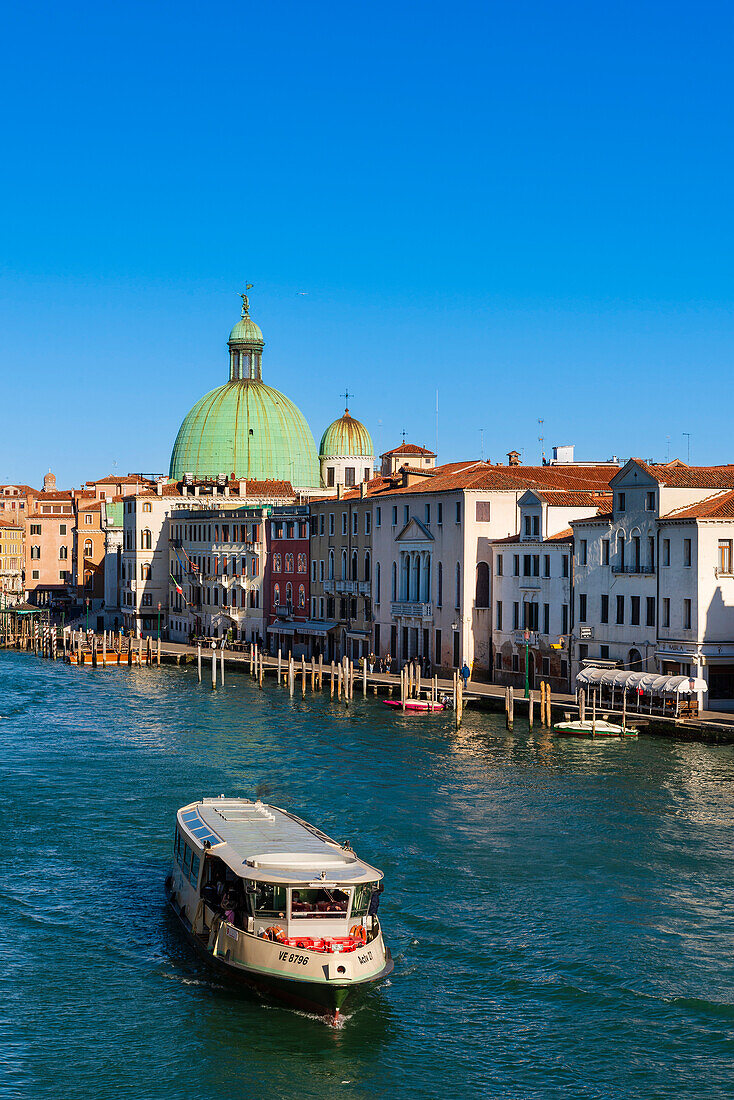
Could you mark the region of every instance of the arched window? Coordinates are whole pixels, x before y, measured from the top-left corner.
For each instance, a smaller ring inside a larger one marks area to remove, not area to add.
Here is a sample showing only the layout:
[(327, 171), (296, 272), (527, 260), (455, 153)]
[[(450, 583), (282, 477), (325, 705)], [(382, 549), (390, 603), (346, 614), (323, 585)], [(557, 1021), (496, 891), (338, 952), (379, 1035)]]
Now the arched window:
[(258, 574), (258, 557), (253, 556), (251, 560), (251, 577), (256, 577)]
[(352, 551), (351, 566), (351, 579), (355, 581), (358, 580), (358, 554), (356, 550)]
[(308, 569), (307, 562), (307, 557), (305, 553), (299, 553), (297, 561), (298, 569), (298, 573), (307, 573)]
[(85, 558), (92, 558), (92, 540), (87, 538), (84, 542), (84, 548), (83, 553)]
[(294, 557), (292, 553), (285, 553), (285, 572), (290, 573), (294, 572)]
[(144, 529), (141, 533), (141, 549), (152, 549), (152, 534), (150, 529)]
[(274, 584), (273, 594), (274, 606), (279, 608), (280, 604), (280, 588), (279, 584)]
[(364, 581), (370, 581), (371, 577), (371, 559), (370, 552), (366, 551), (365, 555), (364, 564)]
[(439, 561), (438, 565), (437, 580), (437, 606), (442, 606), (443, 584), (443, 571), (442, 562)]
[(342, 579), (346, 580), (348, 576), (347, 571), (347, 553), (346, 549), (342, 549), (341, 556), (341, 575)]
[(301, 583), (298, 590), (298, 605), (299, 609), (305, 608), (306, 600), (305, 590), (305, 586)]
[(273, 568), (274, 572), (281, 572), (282, 562), (281, 556), (279, 553), (274, 555), (273, 562)]
[(477, 608), (489, 608), (489, 565), (485, 562), (478, 562), (476, 572), (476, 581), (475, 604)]
[(151, 504), (148, 502), (143, 502), (142, 507), (142, 511), (145, 512), (150, 512), (152, 511)]
[(392, 564), (391, 596), (391, 598), (394, 603), (397, 599), (397, 563), (394, 561)]
[(293, 590), (292, 585), (289, 581), (286, 586), (286, 605), (289, 611), (292, 610), (293, 604)]
[(144, 563), (141, 566), (141, 579), (145, 581), (150, 579), (151, 575), (151, 568), (150, 564)]
[(85, 589), (90, 590), (93, 588), (93, 573), (89, 570), (84, 571), (84, 585)]
[(64, 545), (59, 548), (59, 558), (62, 560), (66, 560), (68, 557), (68, 548)]
[(330, 548), (329, 552), (328, 565), (328, 579), (334, 579), (334, 550)]
[(456, 563), (456, 579), (455, 602), (455, 609), (461, 609), (461, 571), (460, 563)]

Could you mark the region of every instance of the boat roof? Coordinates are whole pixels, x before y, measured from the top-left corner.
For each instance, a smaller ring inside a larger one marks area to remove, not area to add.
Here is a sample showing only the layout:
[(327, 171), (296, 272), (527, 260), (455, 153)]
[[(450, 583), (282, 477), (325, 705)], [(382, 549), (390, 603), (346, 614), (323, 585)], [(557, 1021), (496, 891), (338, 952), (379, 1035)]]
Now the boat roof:
[(342, 846), (315, 827), (287, 811), (259, 801), (221, 796), (217, 798), (205, 798), (179, 809), (177, 819), (179, 827), (198, 848), (208, 850), (221, 859), (239, 876), (260, 881), (300, 884), (345, 883), (354, 884), (382, 879), (382, 872), (359, 860), (351, 848)]

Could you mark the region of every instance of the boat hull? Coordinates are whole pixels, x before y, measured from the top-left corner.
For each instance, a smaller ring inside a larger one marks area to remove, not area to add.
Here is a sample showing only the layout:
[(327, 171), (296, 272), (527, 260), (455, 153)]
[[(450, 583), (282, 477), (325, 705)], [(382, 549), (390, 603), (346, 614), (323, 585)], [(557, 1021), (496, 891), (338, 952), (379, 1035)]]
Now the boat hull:
[(600, 740), (628, 740), (638, 737), (637, 730), (622, 727), (614, 724), (601, 721), (594, 724), (588, 721), (572, 721), (559, 723), (554, 726), (555, 735), (561, 737), (573, 737)]
[[(413, 701), (407, 701), (405, 705), (405, 710), (415, 712), (438, 712), (444, 710), (444, 703)], [(397, 709), (402, 709), (403, 704), (398, 700), (383, 700), (384, 705)]]
[[(331, 980), (300, 980), (296, 971), (304, 964), (313, 972), (314, 962), (323, 972), (341, 965), (351, 971), (352, 954), (357, 959), (366, 957), (375, 953), (377, 940), (359, 952), (323, 954), (314, 959), (316, 953), (253, 937), (223, 924), (211, 943), (194, 933), (184, 911), (178, 905), (173, 894), (167, 889), (166, 893), (169, 906), (192, 946), (218, 976), (234, 987), (244, 987), (303, 1011), (337, 1021), (347, 999), (392, 973), (394, 964), (388, 948), (379, 940), (384, 957), (378, 960), (378, 970), (362, 977), (354, 976), (347, 981)], [(239, 944), (242, 940), (250, 941), (247, 945), (258, 957), (257, 966), (249, 965), (244, 958), (233, 959), (229, 945)], [(273, 972), (278, 964), (294, 968), (294, 975)]]

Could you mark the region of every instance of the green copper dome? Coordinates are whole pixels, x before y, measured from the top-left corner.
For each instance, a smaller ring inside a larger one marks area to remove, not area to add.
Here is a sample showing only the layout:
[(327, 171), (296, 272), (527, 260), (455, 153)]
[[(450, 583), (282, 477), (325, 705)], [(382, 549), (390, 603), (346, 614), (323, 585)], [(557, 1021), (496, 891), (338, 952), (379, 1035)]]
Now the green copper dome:
[(271, 479), (289, 481), (297, 487), (319, 487), (321, 483), (318, 458), (312, 433), (300, 410), (285, 396), (262, 381), (261, 359), (264, 342), (260, 328), (249, 318), (249, 299), (243, 294), (242, 318), (234, 327), (229, 337), (230, 381), (210, 391), (195, 404), (182, 423), (172, 451), (169, 476), (177, 480), (189, 472), (202, 479), (224, 475), (258, 480)]
[(370, 457), (374, 456), (373, 444), (369, 433), (363, 424), (351, 416), (346, 408), (344, 415), (335, 421), (327, 428), (322, 437), (319, 450), (319, 454), (323, 457), (355, 457), (359, 456)]
[(283, 394), (259, 381), (247, 379), (230, 382), (211, 391), (199, 400), (185, 418), (179, 430), (171, 455), (170, 478), (179, 480), (184, 473), (192, 473), (199, 477), (215, 477), (219, 474), (233, 475), (238, 478), (266, 479), (271, 478), (289, 481), (295, 486), (320, 486), (319, 465), (312, 433), (300, 410)]

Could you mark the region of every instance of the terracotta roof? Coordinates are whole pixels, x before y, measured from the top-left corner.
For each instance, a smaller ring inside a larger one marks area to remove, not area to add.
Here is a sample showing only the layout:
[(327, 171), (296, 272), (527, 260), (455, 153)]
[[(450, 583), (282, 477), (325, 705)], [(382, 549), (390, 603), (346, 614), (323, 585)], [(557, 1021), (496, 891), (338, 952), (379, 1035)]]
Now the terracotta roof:
[(0, 497), (3, 496), (2, 490), (6, 488), (12, 488), (21, 491), (16, 495), (21, 495), (29, 493), (35, 494), (37, 491), (30, 486), (22, 484), (11, 483), (8, 483), (0, 485)]
[(73, 500), (73, 491), (55, 491), (46, 491), (38, 493), (36, 503), (39, 504), (56, 501), (69, 501)]
[[(230, 494), (227, 498), (222, 493), (201, 493), (195, 497), (193, 491), (194, 486), (189, 487), (189, 491), (185, 496), (182, 491), (182, 482), (170, 482), (162, 484), (160, 496), (165, 498), (178, 497), (186, 500), (217, 501), (226, 501), (236, 506), (238, 501), (245, 500), (245, 496), (240, 497), (239, 492), (232, 492), (233, 488), (246, 488), (246, 496), (295, 497), (295, 493), (291, 482), (274, 479), (259, 480), (251, 479), (243, 479), (239, 481), (229, 482)], [(135, 496), (135, 500), (153, 500), (159, 496), (157, 490), (148, 490)], [(198, 488), (214, 487), (216, 483), (210, 482)]]
[(109, 476), (93, 480), (89, 480), (84, 483), (87, 485), (112, 484), (128, 485), (131, 484), (141, 484), (152, 485), (156, 483), (150, 479), (133, 475), (127, 475), (123, 476), (109, 475)]
[(629, 460), (636, 464), (662, 485), (673, 487), (696, 488), (734, 488), (734, 465), (725, 465), (705, 467), (694, 467), (685, 465), (678, 460), (665, 464), (648, 464), (638, 457)]
[(553, 535), (546, 537), (543, 541), (537, 540), (523, 540), (520, 533), (502, 538), (491, 540), (493, 545), (510, 544), (515, 544), (523, 546), (529, 550), (533, 548), (540, 549), (548, 542), (568, 542), (573, 541), (573, 532), (571, 528), (567, 528), (562, 531)]
[(101, 511), (101, 506), (103, 502), (99, 500), (90, 499), (88, 502), (84, 500), (79, 500), (77, 503), (79, 511)]
[(601, 522), (610, 523), (613, 519), (613, 512), (605, 512), (603, 513), (598, 513), (596, 516), (582, 517), (577, 518), (570, 521), (573, 526)]
[(531, 490), (536, 492), (537, 496), (552, 507), (598, 507), (611, 504), (611, 494), (599, 489), (586, 491), (578, 490)]
[(427, 448), (423, 448), (413, 444), (403, 444), (403, 445), (383, 453), (380, 457), (386, 457), (394, 455), (400, 455), (407, 454), (429, 456), (435, 457), (435, 453)]
[(25, 524), (14, 523), (10, 520), (4, 520), (0, 517), (0, 529), (17, 529), (25, 532)]
[(734, 519), (734, 491), (716, 494), (692, 505), (679, 508), (661, 517), (662, 520), (669, 519), (695, 519), (699, 518), (724, 519)]
[(569, 527), (555, 534), (548, 536), (545, 541), (548, 542), (564, 542), (573, 541), (573, 530)]

